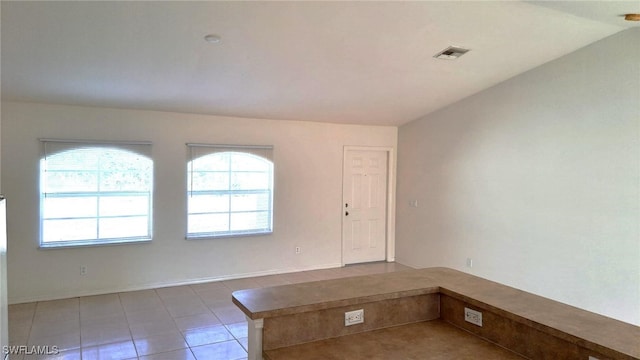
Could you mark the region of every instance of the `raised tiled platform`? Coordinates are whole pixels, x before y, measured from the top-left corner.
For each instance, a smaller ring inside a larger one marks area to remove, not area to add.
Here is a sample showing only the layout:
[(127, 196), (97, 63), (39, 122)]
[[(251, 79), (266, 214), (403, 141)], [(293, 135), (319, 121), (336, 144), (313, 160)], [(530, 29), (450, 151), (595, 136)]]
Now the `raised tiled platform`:
[(351, 306), (339, 307), (268, 318), (264, 319), (264, 328), (270, 330), (264, 332), (263, 341), (263, 350), (269, 350), (314, 341), (320, 339), (325, 339), (421, 321), (434, 320), (440, 316), (439, 295), (434, 293), (372, 302), (359, 305), (357, 309), (363, 309), (366, 315), (364, 323), (354, 326), (344, 327), (344, 313), (355, 309)]
[(365, 359), (370, 360), (409, 359), (432, 360), (452, 359), (461, 360), (467, 359), (472, 360), (482, 359), (501, 360), (520, 360), (525, 359), (514, 353), (457, 328), (441, 320), (434, 320), (371, 331), (272, 350), (265, 352), (265, 360), (292, 360), (296, 359), (317, 360)]
[[(461, 272), (444, 268), (431, 268), (390, 273), (233, 292), (233, 302), (250, 318), (249, 359), (260, 359), (264, 340), (265, 350), (272, 350), (280, 346), (292, 346), (297, 341), (312, 341), (308, 336), (284, 344), (278, 344), (271, 341), (280, 330), (278, 322), (294, 317), (314, 317), (313, 313), (324, 311), (323, 323), (301, 322), (289, 332), (309, 332), (308, 328), (319, 328), (317, 340), (346, 335), (337, 325), (334, 332), (325, 331), (326, 325), (343, 321), (343, 312), (361, 308), (376, 303), (431, 294), (431, 307), (436, 298), (440, 317), (444, 320), (511, 349), (531, 358), (587, 359), (589, 355), (602, 359), (640, 359), (640, 327), (635, 326)], [(481, 310), (487, 320), (481, 329), (462, 321), (461, 305)], [(357, 325), (349, 328), (348, 333), (352, 333), (372, 330), (371, 326)], [(405, 318), (401, 321), (412, 322), (425, 320)], [(400, 325), (400, 323), (383, 325), (379, 327)], [(254, 350), (252, 355), (252, 337)]]

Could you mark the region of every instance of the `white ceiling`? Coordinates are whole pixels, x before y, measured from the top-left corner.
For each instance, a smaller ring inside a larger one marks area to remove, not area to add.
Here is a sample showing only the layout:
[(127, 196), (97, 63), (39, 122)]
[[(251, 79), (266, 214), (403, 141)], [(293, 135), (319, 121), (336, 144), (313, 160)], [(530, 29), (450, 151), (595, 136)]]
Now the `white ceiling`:
[[(532, 2), (528, 1), (320, 2), (1, 2), (1, 41), (2, 99), (9, 100), (144, 109), (271, 119), (287, 119), (359, 124), (399, 125), (415, 119), (509, 78), (636, 24), (624, 21), (620, 15), (629, 12), (640, 12), (640, 1), (592, 1)], [(456, 61), (434, 60), (433, 55), (450, 45), (469, 47), (471, 51)], [(223, 38), (219, 44), (206, 43), (202, 38), (211, 32)]]

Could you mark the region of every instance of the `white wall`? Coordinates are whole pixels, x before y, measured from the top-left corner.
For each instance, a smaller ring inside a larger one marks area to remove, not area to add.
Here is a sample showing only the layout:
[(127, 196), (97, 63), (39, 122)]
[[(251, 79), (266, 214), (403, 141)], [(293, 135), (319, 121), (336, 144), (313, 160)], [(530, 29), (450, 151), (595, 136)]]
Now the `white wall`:
[[(610, 37), (509, 80), (437, 112), (399, 128), (396, 241), (396, 261), (415, 266), (448, 266), (640, 326), (640, 46), (640, 29), (636, 28)], [(473, 268), (466, 268), (466, 258), (473, 258)], [(418, 207), (409, 207), (409, 201), (418, 199)]]
[[(9, 303), (100, 293), (201, 280), (337, 266), (341, 265), (342, 175), (343, 146), (351, 145), (396, 147), (397, 127), (343, 125), (293, 121), (248, 119), (160, 112), (22, 103), (2, 103), (2, 186), (10, 201), (8, 211), (9, 251)], [(142, 244), (47, 250), (38, 250), (38, 179), (39, 141), (40, 137), (116, 140), (149, 140), (153, 142), (153, 156), (155, 161), (154, 238), (152, 244)], [(186, 180), (187, 142), (205, 143), (274, 145), (275, 170), (274, 233), (267, 236), (185, 241), (186, 217)], [(82, 265), (88, 266), (88, 274), (80, 277), (78, 268)], [(302, 254), (294, 255), (295, 246), (302, 247)]]
[[(0, 354), (4, 355), (4, 351), (3, 353), (4, 346), (8, 346), (8, 313), (7, 264), (6, 230), (6, 223), (2, 222), (0, 237)], [(0, 149), (0, 194), (2, 194), (1, 173), (1, 163), (2, 153)], [(1, 117), (0, 115), (0, 139), (1, 137)], [(2, 107), (0, 103), (0, 114), (2, 110)], [(4, 221), (2, 218), (0, 221)]]
[[(6, 236), (6, 224), (0, 216), (0, 232), (1, 230), (0, 237), (0, 351), (9, 344), (8, 339), (8, 317), (7, 272), (7, 259)], [(1, 177), (1, 165), (0, 168), (0, 194), (2, 194)], [(0, 114), (2, 110), (1, 103), (0, 105)], [(0, 130), (1, 128), (1, 115), (0, 117)], [(0, 152), (0, 165), (1, 163), (1, 150)], [(3, 352), (0, 353), (4, 356)]]

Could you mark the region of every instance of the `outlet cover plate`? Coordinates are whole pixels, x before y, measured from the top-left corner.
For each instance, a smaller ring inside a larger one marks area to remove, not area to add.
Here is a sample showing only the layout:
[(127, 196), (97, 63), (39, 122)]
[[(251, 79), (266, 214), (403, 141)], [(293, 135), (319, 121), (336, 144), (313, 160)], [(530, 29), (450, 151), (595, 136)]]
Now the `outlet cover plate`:
[(345, 326), (349, 326), (362, 323), (364, 322), (364, 312), (363, 308), (358, 310), (351, 311), (349, 312), (345, 312)]
[(465, 307), (464, 309), (464, 313), (465, 321), (469, 322), (475, 325), (482, 327), (482, 313), (479, 311), (473, 310)]

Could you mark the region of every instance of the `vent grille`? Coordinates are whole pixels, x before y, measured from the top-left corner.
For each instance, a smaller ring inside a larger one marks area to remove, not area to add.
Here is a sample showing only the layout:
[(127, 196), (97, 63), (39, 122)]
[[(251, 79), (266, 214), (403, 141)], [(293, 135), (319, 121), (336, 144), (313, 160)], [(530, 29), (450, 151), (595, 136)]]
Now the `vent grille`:
[(449, 46), (449, 47), (439, 52), (435, 55), (434, 54), (434, 58), (448, 60), (455, 60), (469, 51), (471, 51), (469, 49), (461, 48), (462, 47)]

